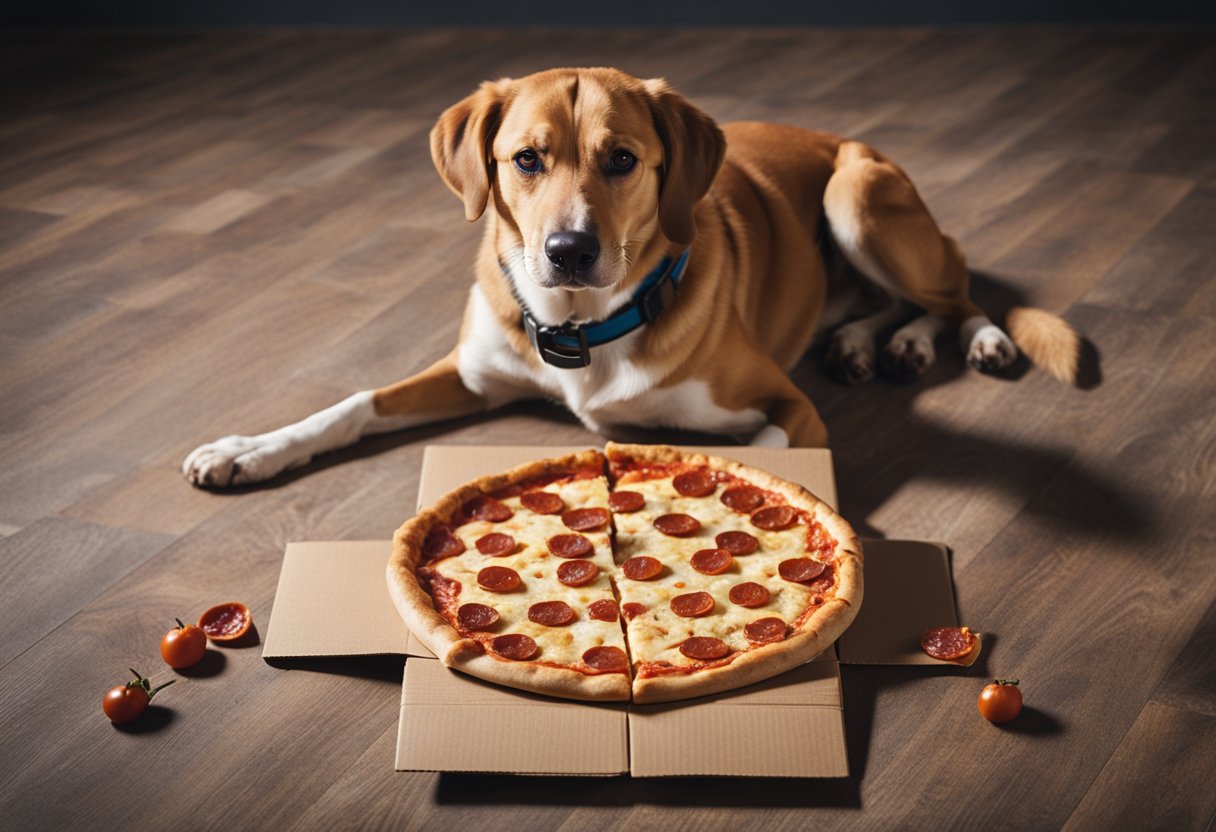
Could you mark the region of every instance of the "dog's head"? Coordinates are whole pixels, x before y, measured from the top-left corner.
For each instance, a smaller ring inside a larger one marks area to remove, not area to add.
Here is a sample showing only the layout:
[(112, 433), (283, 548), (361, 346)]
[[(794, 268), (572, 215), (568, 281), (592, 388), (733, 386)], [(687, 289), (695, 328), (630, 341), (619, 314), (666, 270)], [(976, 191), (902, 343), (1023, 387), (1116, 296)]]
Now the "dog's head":
[(713, 120), (670, 89), (662, 79), (641, 80), (612, 69), (555, 69), (520, 78), (486, 82), (475, 93), (445, 111), (431, 133), (432, 157), (445, 183), (463, 199), (468, 221), (479, 219), (492, 198), (508, 239), (503, 247), (521, 248), (528, 277), (541, 288), (609, 288), (623, 281), (644, 245), (660, 232), (675, 244), (688, 245), (694, 237), (693, 204), (706, 193), (722, 161), (726, 142)]

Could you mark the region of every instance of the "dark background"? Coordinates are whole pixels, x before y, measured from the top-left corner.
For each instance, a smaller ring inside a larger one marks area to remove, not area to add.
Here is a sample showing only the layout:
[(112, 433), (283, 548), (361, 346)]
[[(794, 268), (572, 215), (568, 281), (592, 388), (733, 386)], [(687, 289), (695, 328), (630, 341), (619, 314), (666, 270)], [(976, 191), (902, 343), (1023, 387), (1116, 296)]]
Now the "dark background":
[(524, 3), (499, 0), (461, 0), (444, 2), (411, 0), (215, 0), (204, 2), (175, 2), (171, 0), (50, 0), (41, 3), (3, 4), (4, 25), (71, 26), (159, 26), (204, 25), (208, 26), (419, 25), (516, 26), (579, 25), (643, 26), (652, 25), (936, 25), (1072, 23), (1141, 24), (1216, 23), (1216, 4), (1199, 0), (1113, 0), (1107, 3), (1090, 0), (1025, 0), (997, 3), (980, 0), (760, 0), (613, 0), (599, 3), (582, 0), (533, 0)]

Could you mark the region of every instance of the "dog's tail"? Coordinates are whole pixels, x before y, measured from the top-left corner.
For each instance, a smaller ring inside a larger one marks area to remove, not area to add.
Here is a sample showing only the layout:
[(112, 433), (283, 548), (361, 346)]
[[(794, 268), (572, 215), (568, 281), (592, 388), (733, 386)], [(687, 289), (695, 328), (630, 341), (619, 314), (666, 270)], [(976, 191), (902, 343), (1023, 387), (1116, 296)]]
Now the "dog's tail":
[(1059, 380), (1071, 384), (1076, 382), (1080, 360), (1081, 342), (1079, 335), (1068, 323), (1058, 316), (1040, 309), (1027, 307), (1014, 307), (1009, 310), (1006, 317), (1006, 325), (1011, 338), (1020, 350), (1034, 363)]

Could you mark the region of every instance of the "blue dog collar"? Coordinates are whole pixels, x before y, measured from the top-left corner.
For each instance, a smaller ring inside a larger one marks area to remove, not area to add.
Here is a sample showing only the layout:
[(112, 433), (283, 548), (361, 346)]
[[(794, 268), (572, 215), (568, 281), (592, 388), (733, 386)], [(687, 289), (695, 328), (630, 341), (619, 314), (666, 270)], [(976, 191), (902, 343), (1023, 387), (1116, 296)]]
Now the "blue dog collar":
[(614, 341), (657, 319), (674, 300), (691, 251), (686, 249), (678, 258), (666, 257), (644, 279), (628, 302), (602, 321), (579, 324), (567, 323), (557, 326), (547, 326), (539, 323), (525, 304), (507, 274), (508, 285), (521, 309), (521, 321), (532, 345), (545, 363), (560, 368), (571, 369), (589, 366), (591, 362), (590, 348)]

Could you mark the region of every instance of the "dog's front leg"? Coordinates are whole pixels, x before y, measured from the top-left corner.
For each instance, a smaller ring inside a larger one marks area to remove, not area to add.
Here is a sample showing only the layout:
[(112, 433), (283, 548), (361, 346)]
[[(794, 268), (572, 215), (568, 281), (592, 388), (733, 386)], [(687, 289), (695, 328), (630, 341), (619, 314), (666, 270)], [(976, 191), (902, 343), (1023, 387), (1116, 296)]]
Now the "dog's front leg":
[(455, 351), (424, 371), (393, 385), (375, 390), (361, 391), (300, 421), (267, 433), (251, 436), (231, 435), (201, 446), (188, 455), (183, 464), (183, 475), (193, 484), (199, 486), (228, 486), (264, 481), (287, 469), (303, 465), (316, 455), (352, 444), (363, 436), (415, 426), (476, 412), (487, 408), (487, 400), (465, 388), (458, 373), (456, 355)]
[(753, 436), (750, 445), (757, 446), (785, 448), (790, 447), (828, 447), (828, 431), (813, 402), (782, 372), (779, 377), (773, 377), (774, 391), (766, 400), (764, 409), (769, 422)]

